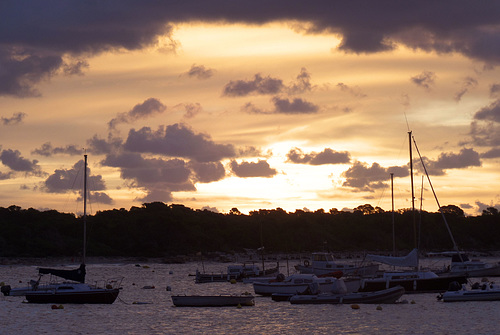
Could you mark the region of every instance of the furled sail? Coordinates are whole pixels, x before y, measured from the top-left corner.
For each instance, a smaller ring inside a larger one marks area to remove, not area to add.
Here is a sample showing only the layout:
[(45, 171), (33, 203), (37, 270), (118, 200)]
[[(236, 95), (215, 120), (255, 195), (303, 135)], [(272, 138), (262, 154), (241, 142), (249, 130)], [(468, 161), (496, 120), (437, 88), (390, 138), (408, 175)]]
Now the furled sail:
[(409, 254), (403, 257), (385, 256), (373, 255), (367, 254), (366, 259), (374, 261), (393, 266), (404, 267), (418, 267), (418, 249), (413, 249)]
[(39, 268), (39, 274), (49, 274), (53, 275), (69, 280), (76, 281), (82, 283), (86, 282), (85, 281), (85, 274), (86, 276), (85, 264), (81, 264), (79, 268), (77, 269), (70, 270), (66, 270), (46, 268)]

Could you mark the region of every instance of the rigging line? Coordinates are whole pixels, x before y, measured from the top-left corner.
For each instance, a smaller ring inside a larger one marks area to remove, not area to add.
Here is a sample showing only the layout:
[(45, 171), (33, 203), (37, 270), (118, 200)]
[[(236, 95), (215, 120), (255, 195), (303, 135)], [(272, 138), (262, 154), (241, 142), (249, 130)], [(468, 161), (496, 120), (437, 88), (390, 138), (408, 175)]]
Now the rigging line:
[(409, 125), (408, 119), (406, 114), (407, 113), (403, 111), (403, 112), (405, 119), (407, 127), (407, 131), (409, 132), (411, 131)]
[(455, 250), (458, 254), (463, 263), (463, 261), (457, 245), (453, 236), (450, 228), (447, 221), (442, 209), (431, 181), (422, 157), (419, 150), (415, 139), (413, 135), (412, 137), (413, 141), (421, 162), (423, 168), (433, 194), (444, 222), (449, 234), (453, 244)]

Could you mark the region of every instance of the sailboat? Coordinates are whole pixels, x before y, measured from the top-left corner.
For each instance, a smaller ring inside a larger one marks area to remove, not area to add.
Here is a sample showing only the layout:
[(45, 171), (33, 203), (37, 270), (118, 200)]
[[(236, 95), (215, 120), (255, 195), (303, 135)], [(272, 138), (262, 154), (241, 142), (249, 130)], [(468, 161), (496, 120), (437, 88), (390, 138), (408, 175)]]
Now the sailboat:
[[(368, 292), (381, 290), (396, 286), (400, 286), (404, 287), (406, 293), (441, 293), (447, 291), (451, 282), (457, 282), (461, 284), (467, 283), (467, 276), (462, 274), (442, 277), (431, 271), (425, 271), (419, 270), (419, 262), (415, 223), (414, 221), (415, 239), (416, 247), (408, 255), (403, 257), (371, 255), (367, 255), (367, 259), (396, 267), (407, 268), (413, 268), (413, 270), (405, 271), (392, 271), (384, 272), (381, 277), (369, 278), (361, 279), (359, 292)], [(410, 163), (410, 170), (412, 197), (412, 212), (415, 213), (414, 204), (413, 179), (412, 144), (412, 133), (410, 130), (409, 135)], [(457, 249), (455, 241), (445, 220), (445, 222), (451, 238), (456, 249)]]
[(111, 304), (115, 301), (119, 294), (120, 288), (115, 286), (120, 286), (121, 280), (112, 280), (105, 284), (104, 287), (99, 287), (85, 283), (86, 267), (85, 263), (86, 249), (86, 212), (87, 190), (87, 156), (85, 153), (84, 158), (84, 187), (83, 191), (84, 207), (83, 221), (84, 225), (83, 238), (83, 254), (82, 263), (79, 268), (71, 270), (66, 270), (46, 268), (39, 268), (39, 275), (48, 274), (52, 275), (71, 281), (67, 282), (55, 283), (39, 289), (35, 286), (25, 294), (26, 300), (30, 303), (48, 303), (61, 304), (65, 303), (84, 304)]

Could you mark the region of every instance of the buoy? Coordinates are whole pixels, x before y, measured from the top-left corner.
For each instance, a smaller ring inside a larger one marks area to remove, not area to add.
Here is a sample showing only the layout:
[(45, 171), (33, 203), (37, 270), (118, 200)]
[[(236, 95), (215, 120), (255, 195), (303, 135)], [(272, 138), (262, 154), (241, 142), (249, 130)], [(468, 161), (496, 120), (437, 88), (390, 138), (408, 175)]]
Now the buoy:
[(147, 265), (144, 265), (143, 268), (146, 269), (151, 268)]
[(376, 310), (382, 310), (382, 307), (380, 305), (376, 307)]
[(237, 307), (238, 309), (242, 308), (241, 304), (238, 304)]
[(171, 291), (171, 287), (169, 286), (167, 286), (166, 289), (166, 291)]
[(54, 305), (53, 305), (50, 307), (54, 310), (55, 309), (64, 309), (63, 305), (58, 305), (60, 306)]
[(230, 282), (232, 284), (236, 284), (236, 280), (235, 279), (231, 279)]
[(351, 307), (353, 309), (360, 309), (360, 306), (356, 304), (352, 304)]
[(415, 304), (417, 303), (413, 300), (412, 299), (411, 304)]
[(169, 274), (173, 274), (173, 271), (169, 271)]

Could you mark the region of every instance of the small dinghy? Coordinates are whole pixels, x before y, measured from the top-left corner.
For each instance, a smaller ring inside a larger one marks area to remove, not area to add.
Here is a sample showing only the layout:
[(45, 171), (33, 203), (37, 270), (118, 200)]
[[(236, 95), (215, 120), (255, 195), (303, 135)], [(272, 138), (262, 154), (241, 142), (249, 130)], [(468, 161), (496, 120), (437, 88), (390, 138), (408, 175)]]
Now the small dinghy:
[(449, 290), (445, 292), (437, 297), (439, 301), (440, 300), (447, 302), (479, 301), (500, 301), (500, 285), (492, 283), (476, 283), (472, 285), (470, 289), (467, 289), (465, 285), (461, 285), (456, 282), (450, 284)]

